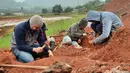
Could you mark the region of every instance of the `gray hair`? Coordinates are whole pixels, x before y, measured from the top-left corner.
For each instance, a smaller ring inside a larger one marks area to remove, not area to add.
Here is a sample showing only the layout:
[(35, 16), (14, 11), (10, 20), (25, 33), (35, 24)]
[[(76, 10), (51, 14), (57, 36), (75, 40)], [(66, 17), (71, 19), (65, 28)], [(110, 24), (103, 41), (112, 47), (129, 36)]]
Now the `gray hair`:
[(30, 20), (30, 24), (33, 25), (37, 25), (42, 26), (43, 25), (43, 21), (42, 17), (38, 15), (35, 15), (31, 17)]

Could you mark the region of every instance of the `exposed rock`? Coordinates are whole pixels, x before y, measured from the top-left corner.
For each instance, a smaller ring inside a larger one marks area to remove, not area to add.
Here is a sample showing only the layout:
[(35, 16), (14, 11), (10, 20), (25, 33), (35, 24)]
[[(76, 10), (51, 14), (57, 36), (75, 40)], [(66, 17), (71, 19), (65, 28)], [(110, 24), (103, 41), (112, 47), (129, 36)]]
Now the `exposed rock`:
[(46, 69), (41, 73), (71, 73), (72, 69), (72, 68), (69, 64), (61, 62), (55, 62), (54, 64), (47, 69)]
[(0, 73), (7, 73), (8, 71), (4, 68), (0, 68)]
[(127, 70), (120, 66), (115, 67), (117, 68), (112, 68), (109, 72), (108, 70), (104, 73), (130, 73), (130, 71)]

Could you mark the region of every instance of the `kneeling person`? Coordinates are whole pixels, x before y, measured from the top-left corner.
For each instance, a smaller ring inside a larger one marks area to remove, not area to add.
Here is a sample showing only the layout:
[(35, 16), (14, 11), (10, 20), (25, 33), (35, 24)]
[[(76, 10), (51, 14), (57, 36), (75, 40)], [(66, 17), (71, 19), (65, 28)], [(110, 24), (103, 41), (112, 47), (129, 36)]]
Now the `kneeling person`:
[[(41, 16), (37, 15), (35, 15), (28, 20), (24, 22), (20, 23), (15, 26), (14, 31), (12, 35), (11, 42), (11, 50), (13, 54), (14, 54), (16, 58), (19, 62), (23, 62), (25, 63), (33, 61), (37, 58), (39, 57), (43, 57), (45, 55), (49, 56), (53, 56), (53, 52), (52, 54), (51, 50), (49, 50), (48, 46), (46, 46), (45, 45), (48, 45), (46, 43), (46, 39), (43, 37), (46, 37), (42, 34), (41, 27), (43, 25), (43, 21)], [(44, 48), (43, 46), (42, 48), (43, 44), (44, 46)]]
[(111, 12), (104, 11), (104, 12), (93, 11), (89, 11), (87, 14), (86, 21), (91, 22), (92, 22), (91, 27), (95, 33), (95, 38), (92, 40), (88, 42), (91, 44), (100, 44), (108, 41), (111, 36), (113, 31), (117, 31), (120, 27), (124, 26), (122, 22), (118, 16)]
[(85, 30), (84, 29), (87, 25), (87, 21), (83, 18), (84, 19), (80, 19), (82, 20), (78, 22), (71, 25), (71, 26), (67, 32), (66, 36), (63, 38), (62, 43), (63, 44), (71, 44), (76, 48), (83, 48), (78, 44), (80, 44), (83, 37), (84, 36), (86, 36)]

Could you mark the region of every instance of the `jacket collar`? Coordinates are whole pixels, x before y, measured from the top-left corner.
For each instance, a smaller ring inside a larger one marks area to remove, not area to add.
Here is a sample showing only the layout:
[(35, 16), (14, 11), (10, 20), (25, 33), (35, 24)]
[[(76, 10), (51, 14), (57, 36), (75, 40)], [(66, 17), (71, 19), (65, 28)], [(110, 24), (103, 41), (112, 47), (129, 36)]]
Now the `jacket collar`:
[(25, 28), (30, 31), (32, 31), (30, 27), (30, 22), (29, 21), (30, 19), (26, 21), (25, 24)]

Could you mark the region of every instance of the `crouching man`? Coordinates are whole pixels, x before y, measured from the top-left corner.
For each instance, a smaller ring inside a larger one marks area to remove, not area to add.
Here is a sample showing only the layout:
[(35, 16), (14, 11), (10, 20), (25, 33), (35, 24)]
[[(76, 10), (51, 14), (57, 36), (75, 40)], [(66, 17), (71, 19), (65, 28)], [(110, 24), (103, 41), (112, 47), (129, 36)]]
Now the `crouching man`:
[(74, 47), (80, 49), (78, 48), (83, 48), (79, 45), (81, 42), (83, 37), (86, 36), (85, 30), (84, 30), (87, 25), (87, 22), (84, 18), (82, 19), (78, 22), (71, 25), (71, 26), (67, 32), (66, 37), (65, 35), (62, 41), (62, 44), (72, 44)]
[(120, 27), (124, 26), (122, 22), (118, 16), (111, 12), (105, 12), (107, 11), (102, 12), (94, 11), (89, 11), (87, 14), (86, 21), (91, 22), (92, 22), (91, 27), (93, 30), (95, 34), (94, 37), (96, 37), (92, 40), (88, 42), (91, 44), (99, 44), (107, 42), (111, 36), (113, 31), (117, 31)]
[(11, 50), (12, 52), (15, 56), (18, 61), (21, 62), (25, 63), (33, 61), (38, 58), (41, 57), (46, 56), (44, 55), (49, 56), (53, 56), (53, 53), (49, 49), (47, 45), (49, 44), (45, 42), (47, 42), (46, 39), (45, 40), (43, 33), (42, 35), (41, 26), (43, 25), (43, 21), (41, 16), (37, 15), (32, 16), (29, 20), (28, 20), (24, 22), (20, 23), (15, 26), (14, 31), (12, 35), (11, 42)]

